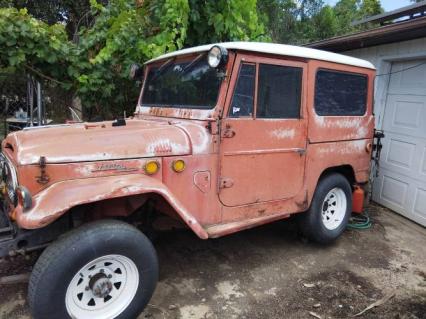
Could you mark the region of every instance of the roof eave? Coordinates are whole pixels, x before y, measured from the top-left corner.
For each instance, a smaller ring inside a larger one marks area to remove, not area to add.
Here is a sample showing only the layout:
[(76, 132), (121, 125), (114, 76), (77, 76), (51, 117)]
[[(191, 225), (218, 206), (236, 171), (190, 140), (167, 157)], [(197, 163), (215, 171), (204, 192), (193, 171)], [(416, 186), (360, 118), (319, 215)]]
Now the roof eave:
[(397, 42), (409, 40), (424, 37), (426, 37), (426, 17), (420, 17), (415, 19), (396, 23), (361, 32), (353, 33), (348, 35), (331, 38), (307, 44), (307, 47), (336, 52), (341, 52), (356, 49)]

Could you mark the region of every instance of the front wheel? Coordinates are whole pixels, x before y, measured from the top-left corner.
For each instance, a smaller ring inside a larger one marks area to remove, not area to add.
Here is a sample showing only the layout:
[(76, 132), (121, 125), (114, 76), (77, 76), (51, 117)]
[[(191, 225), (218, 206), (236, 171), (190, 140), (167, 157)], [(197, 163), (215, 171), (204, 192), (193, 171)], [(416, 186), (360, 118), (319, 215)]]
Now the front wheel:
[(137, 229), (123, 222), (110, 220), (90, 223), (72, 231), (47, 248), (40, 257), (33, 270), (29, 285), (29, 303), (34, 319), (54, 318), (105, 319), (122, 318), (136, 318), (143, 310), (153, 294), (158, 278), (158, 263), (155, 251), (149, 240)]
[(321, 178), (315, 191), (309, 210), (300, 216), (300, 227), (303, 234), (311, 240), (321, 243), (328, 243), (334, 241), (342, 234), (346, 227), (352, 210), (352, 193), (350, 185), (347, 179), (341, 174), (334, 173)]

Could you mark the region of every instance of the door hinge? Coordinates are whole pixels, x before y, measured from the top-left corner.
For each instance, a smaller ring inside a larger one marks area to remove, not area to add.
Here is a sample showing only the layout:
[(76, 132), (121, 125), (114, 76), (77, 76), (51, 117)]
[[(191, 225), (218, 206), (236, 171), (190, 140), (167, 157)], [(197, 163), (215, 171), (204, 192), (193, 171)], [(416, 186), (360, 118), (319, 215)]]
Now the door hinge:
[(206, 124), (206, 129), (213, 135), (217, 135), (219, 132), (219, 121), (217, 120), (215, 121), (209, 121), (207, 125)]
[(234, 183), (232, 179), (224, 177), (220, 177), (219, 182), (219, 189), (228, 188), (232, 187)]

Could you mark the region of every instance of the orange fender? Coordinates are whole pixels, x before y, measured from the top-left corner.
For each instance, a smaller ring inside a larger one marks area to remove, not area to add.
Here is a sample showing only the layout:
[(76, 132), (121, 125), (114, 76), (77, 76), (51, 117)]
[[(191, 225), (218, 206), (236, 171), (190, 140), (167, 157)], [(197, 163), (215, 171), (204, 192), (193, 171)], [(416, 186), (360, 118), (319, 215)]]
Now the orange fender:
[(206, 231), (186, 208), (175, 198), (164, 184), (157, 180), (144, 175), (129, 175), (113, 176), (71, 180), (59, 182), (50, 186), (33, 197), (33, 204), (32, 208), (24, 212), (20, 205), (14, 211), (13, 216), (20, 227), (27, 229), (35, 229), (48, 225), (57, 219), (74, 206), (100, 201), (108, 199), (150, 193), (155, 193), (160, 195), (171, 205), (186, 224), (202, 239), (207, 239), (208, 235)]

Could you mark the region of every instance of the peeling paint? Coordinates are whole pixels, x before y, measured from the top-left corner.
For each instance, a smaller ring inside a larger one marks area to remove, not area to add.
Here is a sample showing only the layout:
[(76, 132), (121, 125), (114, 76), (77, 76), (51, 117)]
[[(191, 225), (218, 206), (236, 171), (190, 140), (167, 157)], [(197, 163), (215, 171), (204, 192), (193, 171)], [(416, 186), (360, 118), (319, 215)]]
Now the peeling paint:
[(292, 138), (295, 136), (295, 129), (283, 129), (279, 128), (281, 129), (276, 129), (271, 132), (271, 137), (275, 137), (279, 139), (283, 139)]
[[(286, 60), (285, 65), (303, 68), (303, 84), (300, 119), (231, 119), (224, 116), (230, 106), (234, 89), (240, 65), (246, 59), (259, 63), (269, 63), (278, 57), (255, 56), (246, 52), (229, 52), (227, 75), (221, 86), (216, 108), (209, 110), (137, 106), (134, 117), (126, 120), (126, 126), (112, 127), (112, 122), (87, 123), (21, 131), (9, 135), (2, 144), (12, 146), (5, 151), (17, 169), (19, 184), (28, 188), (33, 197), (33, 207), (24, 213), (19, 205), (14, 212), (18, 226), (29, 229), (40, 228), (52, 222), (73, 207), (94, 202), (131, 196), (146, 199), (150, 193), (165, 199), (165, 208), (176, 214), (201, 238), (216, 237), (288, 217), (309, 207), (320, 175), (327, 169), (343, 165), (354, 171), (356, 181), (365, 182), (368, 177), (370, 154), (366, 149), (366, 144), (371, 142), (373, 133), (372, 96), (374, 71), (346, 65), (338, 65), (316, 60)], [(366, 116), (317, 116), (313, 108), (315, 73), (318, 68), (334, 68), (340, 71), (363, 73), (369, 77), (369, 91)], [(239, 298), (238, 283), (223, 282), (216, 289), (228, 298)], [(46, 158), (46, 172), (50, 181), (43, 186), (35, 181), (41, 169), (38, 164), (41, 156)], [(161, 164), (161, 169), (148, 177), (143, 170), (147, 160), (154, 160)], [(173, 160), (185, 160), (185, 170), (178, 172), (173, 170)], [(223, 179), (230, 181), (225, 189), (217, 187)], [(209, 172), (202, 176), (196, 172)], [(228, 130), (233, 134), (222, 134)]]

